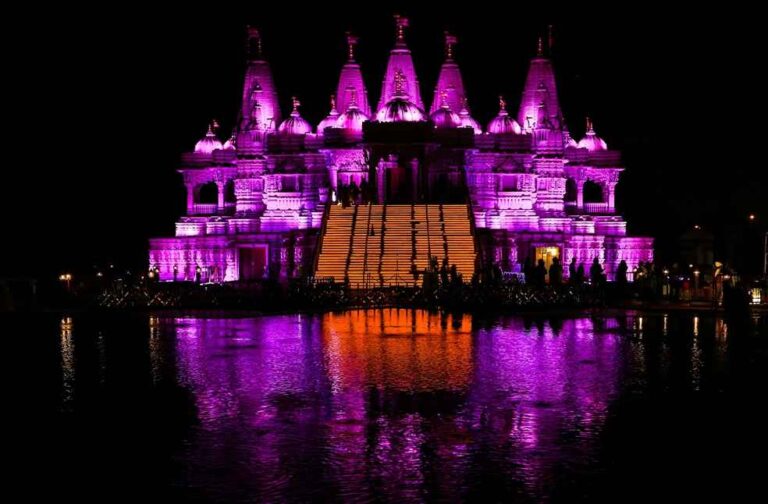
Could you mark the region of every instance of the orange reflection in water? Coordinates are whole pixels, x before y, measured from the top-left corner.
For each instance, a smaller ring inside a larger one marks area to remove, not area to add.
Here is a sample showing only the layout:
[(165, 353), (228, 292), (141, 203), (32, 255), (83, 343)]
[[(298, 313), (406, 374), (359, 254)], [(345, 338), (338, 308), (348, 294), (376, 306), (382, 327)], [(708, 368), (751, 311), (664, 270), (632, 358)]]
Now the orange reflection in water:
[(471, 379), (472, 359), (471, 316), (447, 317), (422, 311), (399, 309), (354, 311), (337, 314), (326, 314), (323, 319), (323, 346), (333, 387), (336, 391), (363, 386), (385, 387), (391, 390), (404, 390), (415, 391), (456, 390), (466, 388)]

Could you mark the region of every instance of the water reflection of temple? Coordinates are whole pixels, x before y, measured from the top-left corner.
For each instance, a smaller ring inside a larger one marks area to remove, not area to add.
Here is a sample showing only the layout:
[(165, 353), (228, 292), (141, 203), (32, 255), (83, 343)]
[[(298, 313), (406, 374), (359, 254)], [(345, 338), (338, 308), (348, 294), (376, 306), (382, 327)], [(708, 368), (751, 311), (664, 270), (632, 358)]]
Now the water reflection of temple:
[(467, 316), (444, 317), (419, 310), (385, 309), (355, 311), (342, 314), (326, 314), (323, 319), (323, 346), (331, 382), (339, 389), (357, 388), (371, 386), (389, 391), (398, 390), (416, 391), (463, 390), (470, 384), (472, 366), (471, 318)]
[(471, 477), (466, 468), (487, 466), (490, 471), (501, 471), (522, 493), (539, 491), (559, 459), (589, 452), (605, 421), (608, 406), (617, 391), (621, 363), (620, 336), (614, 330), (627, 324), (608, 321), (597, 332), (591, 319), (561, 320), (554, 324), (515, 318), (487, 324), (464, 317), (446, 317), (421, 311), (395, 309), (338, 313), (309, 317), (300, 315), (243, 319), (175, 319), (179, 379), (191, 390), (196, 400), (202, 438), (217, 440), (204, 454), (206, 467), (191, 468), (192, 478), (217, 478), (206, 469), (212, 460), (229, 461), (234, 455), (259, 466), (259, 475), (249, 480), (252, 492), (279, 500), (290, 497), (273, 484), (286, 474), (301, 472), (309, 488), (332, 485), (333, 494), (355, 496), (382, 493), (407, 500), (418, 499), (426, 490), (448, 500), (462, 500), (455, 483)]

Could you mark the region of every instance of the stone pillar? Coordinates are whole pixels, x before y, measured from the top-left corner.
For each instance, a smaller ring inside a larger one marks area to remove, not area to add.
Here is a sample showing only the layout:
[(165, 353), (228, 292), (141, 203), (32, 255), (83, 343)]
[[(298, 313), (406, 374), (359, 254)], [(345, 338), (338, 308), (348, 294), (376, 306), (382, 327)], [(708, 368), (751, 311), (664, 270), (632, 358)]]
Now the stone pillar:
[(419, 197), (420, 197), (419, 170), (419, 163), (417, 159), (413, 159), (410, 164), (411, 166), (411, 177), (412, 191), (411, 197), (413, 202), (416, 203), (420, 201)]
[(615, 191), (616, 183), (607, 183), (606, 188), (608, 193), (607, 196), (608, 209), (612, 212), (615, 210)]
[(333, 191), (337, 193), (338, 193), (338, 167), (336, 166), (331, 166), (330, 169), (330, 186)]
[(386, 189), (385, 184), (386, 178), (385, 174), (386, 166), (384, 162), (379, 162), (376, 168), (376, 183), (378, 204), (383, 204), (385, 201)]
[(187, 195), (187, 202), (186, 204), (187, 214), (190, 215), (193, 213), (195, 201), (195, 193), (194, 184), (190, 183), (185, 184)]
[(576, 200), (576, 205), (579, 210), (583, 210), (584, 204), (584, 186), (585, 180), (576, 180), (577, 193)]
[(226, 182), (220, 181), (216, 181), (217, 189), (217, 207), (219, 211), (223, 211), (224, 207), (225, 183)]

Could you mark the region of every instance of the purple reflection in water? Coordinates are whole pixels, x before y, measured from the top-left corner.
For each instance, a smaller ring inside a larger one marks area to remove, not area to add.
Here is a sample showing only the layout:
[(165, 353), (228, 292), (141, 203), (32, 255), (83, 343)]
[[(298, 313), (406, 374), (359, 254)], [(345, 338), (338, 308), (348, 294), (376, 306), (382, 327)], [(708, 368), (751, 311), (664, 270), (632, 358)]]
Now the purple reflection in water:
[(489, 327), (474, 327), (470, 317), (450, 318), (418, 311), (384, 310), (310, 316), (295, 315), (244, 319), (207, 319), (185, 318), (160, 321), (176, 333), (179, 381), (193, 393), (200, 423), (189, 440), (181, 484), (228, 499), (303, 500), (315, 498), (355, 500), (382, 494), (395, 501), (436, 497), (448, 500), (467, 498), (489, 473), (503, 480), (506, 494), (544, 495), (562, 459), (575, 466), (588, 464), (609, 403), (617, 392), (620, 367), (619, 336), (612, 332), (596, 332), (590, 319), (565, 320), (554, 329), (549, 324), (527, 327), (521, 319), (510, 319)]

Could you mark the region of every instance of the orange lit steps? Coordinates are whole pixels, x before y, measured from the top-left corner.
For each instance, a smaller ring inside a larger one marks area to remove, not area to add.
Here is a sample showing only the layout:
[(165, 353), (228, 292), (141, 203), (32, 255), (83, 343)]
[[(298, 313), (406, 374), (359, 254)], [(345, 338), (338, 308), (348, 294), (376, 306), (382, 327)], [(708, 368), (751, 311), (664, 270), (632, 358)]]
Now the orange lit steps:
[(418, 204), (414, 205), (364, 205), (346, 208), (331, 206), (322, 240), (316, 277), (333, 277), (338, 283), (347, 278), (352, 288), (369, 288), (381, 286), (416, 285), (422, 280), (414, 278), (413, 270), (422, 271), (428, 268), (431, 256), (436, 257), (440, 267), (446, 258), (449, 266), (454, 265), (465, 281), (469, 281), (474, 271), (476, 255), (475, 243), (471, 233), (468, 209), (466, 205), (442, 205)]

